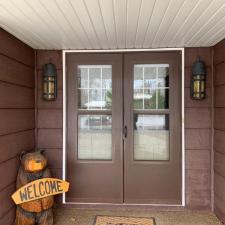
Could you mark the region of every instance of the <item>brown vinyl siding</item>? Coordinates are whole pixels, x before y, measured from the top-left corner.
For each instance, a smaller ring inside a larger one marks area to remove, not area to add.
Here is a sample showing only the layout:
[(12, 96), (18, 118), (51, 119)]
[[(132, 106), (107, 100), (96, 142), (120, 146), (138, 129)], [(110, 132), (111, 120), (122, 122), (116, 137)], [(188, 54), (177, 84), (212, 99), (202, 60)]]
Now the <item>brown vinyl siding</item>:
[[(62, 178), (62, 145), (63, 139), (62, 137), (63, 133), (62, 129), (63, 125), (62, 121), (63, 103), (63, 86), (62, 77), (63, 79), (62, 70), (62, 51), (37, 50), (37, 93), (37, 125), (36, 123), (37, 131), (37, 148), (41, 149), (45, 149), (51, 171), (53, 176), (58, 178)], [(57, 70), (58, 86), (57, 90), (58, 94), (56, 101), (47, 102), (42, 99), (42, 71), (43, 65), (50, 61), (56, 65)], [(56, 200), (61, 201), (61, 196), (57, 196)]]
[(11, 199), (11, 195), (15, 190), (15, 182), (19, 164), (18, 155), (22, 150), (34, 149), (34, 126), (35, 128), (34, 114), (34, 50), (23, 43), (8, 33), (1, 29), (0, 30), (0, 180), (1, 178), (0, 187), (0, 224), (9, 225), (13, 224), (15, 213), (15, 206)]
[[(186, 169), (186, 200), (187, 208), (207, 209), (210, 210), (211, 204), (211, 174), (210, 170), (211, 150), (211, 101), (212, 96), (211, 93), (211, 73), (212, 69), (211, 60), (212, 55), (211, 48), (185, 48), (185, 55), (185, 131)], [(61, 178), (62, 170), (62, 107), (62, 88), (63, 84), (62, 79), (62, 51), (37, 50), (38, 97), (37, 114), (37, 123), (38, 131), (37, 140), (38, 148), (45, 148), (49, 159), (50, 166), (54, 174)], [(190, 87), (191, 67), (198, 55), (206, 62), (207, 68), (207, 98), (202, 101), (193, 101), (190, 97)], [(56, 102), (44, 102), (41, 97), (42, 92), (41, 81), (43, 63), (49, 62), (51, 58), (52, 63), (56, 64), (58, 76), (58, 96)]]
[(225, 39), (217, 44), (214, 48), (214, 67), (215, 71), (214, 76), (214, 175), (214, 185), (215, 201), (214, 208), (215, 212), (220, 219), (225, 223)]
[[(211, 102), (212, 96), (211, 92), (212, 78), (212, 52), (211, 48), (186, 48), (185, 51), (185, 141), (186, 163), (186, 203), (188, 208), (206, 209), (210, 209), (211, 205), (211, 170), (210, 172), (211, 164), (211, 137), (212, 133)], [(205, 100), (200, 101), (190, 99), (190, 83), (192, 64), (196, 61), (198, 56), (205, 62), (207, 71), (206, 91), (207, 95)]]

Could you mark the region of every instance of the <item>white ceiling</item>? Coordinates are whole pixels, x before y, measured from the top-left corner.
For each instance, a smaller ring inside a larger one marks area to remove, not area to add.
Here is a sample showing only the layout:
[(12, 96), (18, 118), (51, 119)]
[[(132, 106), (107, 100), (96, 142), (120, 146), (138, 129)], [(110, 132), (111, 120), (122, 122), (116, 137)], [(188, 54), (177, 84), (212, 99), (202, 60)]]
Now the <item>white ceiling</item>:
[(178, 47), (211, 46), (215, 44), (225, 37), (225, 0), (0, 0), (0, 26), (32, 47), (36, 49), (108, 49), (141, 48)]

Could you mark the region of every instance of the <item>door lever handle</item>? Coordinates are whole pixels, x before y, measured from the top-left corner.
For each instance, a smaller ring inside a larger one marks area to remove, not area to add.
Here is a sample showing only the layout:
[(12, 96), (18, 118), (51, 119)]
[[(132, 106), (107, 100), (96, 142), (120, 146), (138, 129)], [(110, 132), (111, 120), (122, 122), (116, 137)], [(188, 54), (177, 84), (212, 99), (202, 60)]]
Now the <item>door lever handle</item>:
[(123, 134), (125, 138), (127, 138), (127, 134), (128, 132), (126, 124), (123, 129)]

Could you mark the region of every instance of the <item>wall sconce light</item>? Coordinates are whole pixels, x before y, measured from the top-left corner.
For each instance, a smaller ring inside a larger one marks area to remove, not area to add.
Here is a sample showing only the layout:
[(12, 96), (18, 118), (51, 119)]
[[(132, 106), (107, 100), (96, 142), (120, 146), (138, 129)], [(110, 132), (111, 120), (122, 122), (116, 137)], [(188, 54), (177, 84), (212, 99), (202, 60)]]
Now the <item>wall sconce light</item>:
[(57, 74), (55, 65), (51, 63), (47, 63), (49, 64), (45, 64), (43, 68), (43, 99), (48, 101), (52, 101), (56, 99), (57, 95)]
[(200, 57), (198, 57), (198, 60), (193, 64), (192, 69), (191, 90), (191, 98), (196, 100), (200, 100), (205, 98), (206, 96), (206, 71), (204, 62), (201, 59), (200, 61)]

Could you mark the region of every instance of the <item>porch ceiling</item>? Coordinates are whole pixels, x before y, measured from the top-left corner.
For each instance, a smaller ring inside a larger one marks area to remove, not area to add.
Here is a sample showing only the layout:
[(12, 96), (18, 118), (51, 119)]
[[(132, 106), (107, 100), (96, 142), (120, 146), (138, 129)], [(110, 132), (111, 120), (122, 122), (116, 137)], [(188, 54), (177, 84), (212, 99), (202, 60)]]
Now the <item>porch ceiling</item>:
[(98, 49), (141, 48), (178, 47), (212, 46), (225, 37), (225, 0), (0, 0), (0, 26), (32, 47), (36, 49)]

